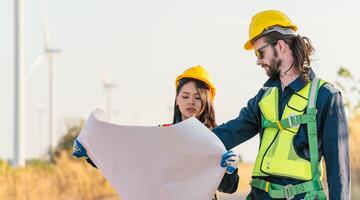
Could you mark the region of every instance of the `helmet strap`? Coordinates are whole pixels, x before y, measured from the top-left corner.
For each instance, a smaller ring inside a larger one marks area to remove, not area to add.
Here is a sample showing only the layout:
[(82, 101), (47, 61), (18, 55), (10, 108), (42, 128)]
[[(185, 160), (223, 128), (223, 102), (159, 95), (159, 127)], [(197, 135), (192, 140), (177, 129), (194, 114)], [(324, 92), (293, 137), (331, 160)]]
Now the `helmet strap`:
[(262, 36), (271, 32), (278, 32), (284, 35), (292, 35), (297, 36), (296, 32), (291, 28), (279, 26), (271, 26), (273, 27), (269, 27), (265, 29), (261, 35)]

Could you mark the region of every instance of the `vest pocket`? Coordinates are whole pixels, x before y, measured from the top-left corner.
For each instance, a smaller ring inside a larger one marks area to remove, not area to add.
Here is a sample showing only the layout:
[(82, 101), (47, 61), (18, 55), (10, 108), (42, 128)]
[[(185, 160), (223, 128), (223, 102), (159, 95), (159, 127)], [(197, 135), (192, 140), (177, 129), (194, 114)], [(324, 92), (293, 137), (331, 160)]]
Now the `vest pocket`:
[(297, 111), (298, 112), (305, 112), (307, 106), (307, 102), (308, 102), (307, 98), (304, 97), (296, 93), (294, 93), (291, 98), (292, 98), (287, 104), (287, 106), (293, 110)]

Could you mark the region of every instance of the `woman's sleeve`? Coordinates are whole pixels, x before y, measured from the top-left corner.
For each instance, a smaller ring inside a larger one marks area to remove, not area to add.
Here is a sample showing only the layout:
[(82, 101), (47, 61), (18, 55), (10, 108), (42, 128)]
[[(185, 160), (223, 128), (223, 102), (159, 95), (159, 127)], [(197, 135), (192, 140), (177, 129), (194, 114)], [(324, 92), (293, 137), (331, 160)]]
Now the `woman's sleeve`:
[(239, 176), (237, 172), (238, 172), (238, 170), (237, 168), (233, 174), (225, 174), (218, 188), (219, 191), (225, 193), (233, 193), (237, 190), (239, 182)]

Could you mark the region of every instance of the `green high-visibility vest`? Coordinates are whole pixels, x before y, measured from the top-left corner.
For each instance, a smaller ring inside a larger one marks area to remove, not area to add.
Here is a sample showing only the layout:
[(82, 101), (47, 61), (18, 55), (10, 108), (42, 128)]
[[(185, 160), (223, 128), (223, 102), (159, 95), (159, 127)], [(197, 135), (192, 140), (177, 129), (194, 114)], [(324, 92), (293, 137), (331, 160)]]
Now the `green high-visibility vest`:
[[(271, 175), (291, 178), (301, 180), (309, 180), (313, 179), (312, 166), (311, 162), (298, 156), (293, 145), (293, 140), (298, 132), (300, 124), (305, 124), (317, 115), (304, 114), (307, 108), (311, 82), (310, 82), (305, 85), (305, 87), (292, 95), (289, 101), (286, 105), (280, 120), (279, 117), (279, 110), (278, 106), (279, 102), (279, 90), (277, 87), (267, 88), (259, 104), (262, 115), (262, 126), (264, 130), (261, 140), (261, 144), (255, 163), (252, 174), (252, 176), (271, 176)], [(316, 95), (318, 90), (326, 81), (320, 80), (320, 85), (316, 90)]]

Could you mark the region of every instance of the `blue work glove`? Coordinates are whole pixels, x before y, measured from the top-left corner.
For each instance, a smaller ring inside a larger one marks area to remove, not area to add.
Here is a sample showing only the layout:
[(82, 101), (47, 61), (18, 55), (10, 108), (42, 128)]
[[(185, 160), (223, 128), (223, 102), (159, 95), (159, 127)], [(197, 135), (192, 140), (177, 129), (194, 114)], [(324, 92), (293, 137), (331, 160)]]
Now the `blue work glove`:
[(74, 140), (73, 149), (73, 154), (72, 152), (73, 156), (74, 156), (78, 158), (79, 158), (83, 157), (88, 158), (88, 156), (86, 150), (82, 145), (77, 139)]
[(229, 174), (233, 174), (236, 169), (237, 169), (240, 162), (240, 158), (237, 154), (230, 150), (231, 151), (228, 151), (222, 155), (221, 166), (221, 167), (225, 168), (226, 166), (226, 173)]

